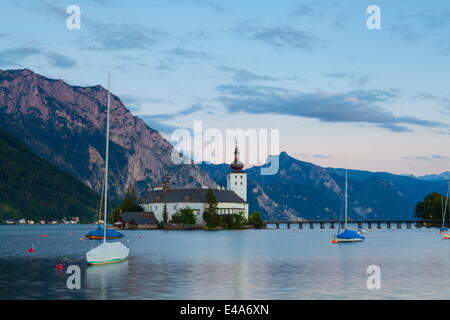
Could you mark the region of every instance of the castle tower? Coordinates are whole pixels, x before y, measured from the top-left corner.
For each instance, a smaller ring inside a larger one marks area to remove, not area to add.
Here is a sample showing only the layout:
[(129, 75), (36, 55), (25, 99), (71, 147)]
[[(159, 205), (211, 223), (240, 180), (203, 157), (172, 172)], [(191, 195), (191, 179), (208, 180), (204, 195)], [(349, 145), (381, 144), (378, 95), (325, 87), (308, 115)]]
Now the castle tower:
[(170, 178), (168, 173), (166, 170), (165, 175), (163, 178), (163, 191), (167, 192), (170, 188)]
[(237, 140), (236, 142), (234, 154), (234, 161), (230, 165), (232, 172), (228, 173), (227, 178), (227, 189), (233, 191), (240, 197), (247, 202), (247, 173), (243, 172), (242, 170), (244, 166), (239, 160), (239, 152), (237, 144)]

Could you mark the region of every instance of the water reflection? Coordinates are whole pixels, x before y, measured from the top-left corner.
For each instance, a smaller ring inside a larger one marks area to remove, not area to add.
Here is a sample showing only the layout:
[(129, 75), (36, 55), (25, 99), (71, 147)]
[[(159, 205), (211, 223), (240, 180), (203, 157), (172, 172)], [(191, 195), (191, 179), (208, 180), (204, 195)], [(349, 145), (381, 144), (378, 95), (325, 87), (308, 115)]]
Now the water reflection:
[(126, 292), (125, 288), (121, 284), (126, 284), (129, 271), (129, 261), (128, 260), (118, 263), (102, 265), (91, 265), (86, 268), (85, 273), (85, 279), (84, 286), (93, 296), (88, 297), (91, 299), (112, 299), (109, 297), (117, 292)]
[[(366, 242), (360, 243), (331, 245), (333, 230), (262, 230), (210, 232), (204, 231), (181, 232), (153, 231), (125, 231), (125, 243), (130, 249), (129, 261), (110, 265), (88, 266), (83, 257), (88, 250), (97, 243), (78, 239), (92, 226), (46, 226), (42, 227), (0, 226), (0, 299), (377, 299), (388, 298), (392, 299), (450, 298), (450, 293), (440, 289), (450, 285), (450, 241), (441, 240), (436, 230), (395, 230), (375, 230), (368, 232)], [(82, 271), (82, 290), (68, 290), (66, 284), (68, 274), (54, 268), (65, 257), (69, 257), (72, 264), (78, 264)], [(380, 266), (382, 274), (381, 290), (367, 290), (367, 267), (372, 264)], [(26, 251), (31, 242), (35, 243), (36, 251), (33, 255)], [(44, 232), (48, 235), (44, 240), (40, 235)]]

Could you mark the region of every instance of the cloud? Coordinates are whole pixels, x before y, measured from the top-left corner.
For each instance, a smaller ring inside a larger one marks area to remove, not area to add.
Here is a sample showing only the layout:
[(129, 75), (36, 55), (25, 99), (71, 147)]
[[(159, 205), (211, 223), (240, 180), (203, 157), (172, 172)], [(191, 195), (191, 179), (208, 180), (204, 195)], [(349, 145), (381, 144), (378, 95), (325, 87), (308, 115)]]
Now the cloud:
[(429, 156), (407, 156), (401, 157), (401, 159), (406, 160), (413, 160), (424, 161), (441, 160), (445, 160), (450, 159), (449, 157), (441, 155), (433, 155)]
[(369, 77), (367, 76), (357, 76), (353, 74), (344, 72), (332, 72), (330, 73), (323, 73), (321, 74), (325, 77), (337, 79), (346, 79), (350, 80), (350, 84), (354, 86), (361, 86), (366, 85), (369, 81)]
[(128, 94), (122, 94), (121, 96), (120, 94), (121, 100), (124, 104), (128, 108), (135, 111), (140, 109), (144, 104), (159, 104), (163, 103), (166, 104), (170, 104), (174, 102), (172, 101), (156, 98), (140, 95), (140, 96)]
[(235, 35), (246, 37), (248, 39), (259, 41), (267, 44), (273, 47), (278, 48), (284, 47), (293, 49), (306, 50), (310, 50), (320, 43), (318, 39), (307, 31), (294, 29), (286, 25), (272, 26), (274, 27), (256, 26), (254, 22), (257, 20), (251, 20), (240, 23), (234, 30)]
[(437, 97), (428, 92), (418, 92), (415, 96), (410, 99), (413, 101), (431, 100), (433, 100), (437, 99)]
[(229, 67), (225, 65), (221, 65), (217, 66), (217, 71), (220, 71), (233, 74), (233, 81), (237, 83), (247, 83), (255, 81), (273, 81), (288, 80), (292, 80), (296, 79), (296, 77), (284, 78), (277, 78), (265, 75), (257, 74), (247, 70)]
[(445, 107), (446, 109), (450, 110), (450, 98), (444, 97), (443, 97), (439, 100), (441, 101), (441, 105)]
[(300, 4), (302, 5), (297, 5), (293, 11), (292, 10), (292, 15), (300, 17), (319, 16), (321, 17), (325, 15), (323, 13), (321, 10), (317, 9), (310, 5), (306, 4)]
[(312, 93), (293, 92), (293, 91), (275, 87), (235, 85), (223, 85), (216, 88), (220, 94), (217, 99), (224, 105), (228, 112), (244, 112), (256, 114), (276, 114), (318, 119), (323, 122), (332, 122), (367, 123), (396, 132), (407, 132), (411, 130), (403, 125), (414, 125), (426, 127), (445, 126), (438, 122), (419, 119), (411, 116), (396, 116), (379, 105), (389, 103), (398, 96), (397, 90), (354, 90), (342, 93), (328, 93), (320, 91)]
[(414, 31), (407, 25), (395, 25), (389, 28), (389, 30), (391, 34), (395, 36), (403, 39), (410, 42), (419, 40), (422, 36), (423, 35), (419, 33)]
[(49, 52), (44, 51), (40, 49), (29, 47), (19, 47), (17, 48), (7, 49), (0, 52), (0, 65), (9, 66), (17, 66), (21, 64), (23, 60), (29, 57), (36, 56), (41, 56), (46, 59), (50, 66), (57, 68), (71, 68), (77, 65), (76, 61), (69, 57), (57, 53)]
[(193, 3), (210, 8), (214, 10), (215, 12), (220, 13), (225, 13), (226, 10), (220, 5), (212, 1), (206, 0), (191, 0)]
[(431, 159), (427, 156), (416, 156), (412, 157), (406, 156), (405, 157), (401, 157), (401, 159), (406, 160), (414, 160), (427, 161), (431, 161)]
[(450, 11), (446, 11), (446, 12), (435, 13), (431, 14), (425, 13), (421, 13), (417, 16), (425, 22), (425, 26), (434, 29), (442, 28), (446, 26), (448, 24), (450, 24)]
[(109, 24), (96, 24), (93, 28), (94, 30), (91, 35), (84, 39), (81, 49), (98, 50), (142, 50), (154, 47), (161, 41), (171, 35), (161, 30), (149, 28), (139, 25), (123, 24), (119, 25)]
[[(141, 25), (124, 23), (120, 24), (108, 23), (101, 23), (88, 18), (81, 9), (82, 19), (82, 26), (88, 26), (89, 35), (85, 36), (80, 39), (80, 49), (101, 50), (142, 50), (153, 47), (162, 40), (170, 36), (169, 34), (161, 30), (154, 28), (149, 28)], [(46, 15), (49, 13), (57, 17), (66, 19), (68, 15), (66, 11), (67, 6), (63, 5), (57, 5), (48, 1), (42, 0), (38, 6), (30, 6), (29, 9)], [(97, 4), (107, 5), (111, 6), (111, 1), (104, 0), (104, 1), (96, 0)]]
[(339, 29), (345, 29), (351, 20), (352, 20), (353, 16), (346, 14), (339, 14), (336, 18), (333, 23), (333, 27)]
[(49, 53), (51, 54), (46, 54), (46, 57), (50, 65), (54, 67), (63, 68), (68, 68), (76, 66), (76, 61), (71, 58), (68, 57), (60, 54), (54, 53)]
[(324, 158), (323, 159), (327, 158), (331, 158), (333, 156), (329, 155), (323, 155), (319, 154), (315, 154), (310, 157), (318, 159), (320, 158)]
[(412, 132), (414, 131), (410, 129), (405, 126), (401, 125), (391, 124), (382, 124), (378, 125), (380, 128), (384, 128), (389, 130), (393, 132)]
[(150, 127), (160, 132), (165, 133), (170, 133), (179, 128), (166, 123), (166, 122), (174, 119), (180, 116), (185, 116), (204, 109), (204, 106), (200, 104), (194, 104), (190, 107), (173, 113), (158, 114), (152, 115), (139, 115), (139, 117), (143, 119)]
[(173, 55), (178, 57), (185, 58), (195, 60), (211, 60), (212, 58), (204, 51), (188, 50), (181, 47), (177, 47), (165, 52), (168, 53), (166, 54)]

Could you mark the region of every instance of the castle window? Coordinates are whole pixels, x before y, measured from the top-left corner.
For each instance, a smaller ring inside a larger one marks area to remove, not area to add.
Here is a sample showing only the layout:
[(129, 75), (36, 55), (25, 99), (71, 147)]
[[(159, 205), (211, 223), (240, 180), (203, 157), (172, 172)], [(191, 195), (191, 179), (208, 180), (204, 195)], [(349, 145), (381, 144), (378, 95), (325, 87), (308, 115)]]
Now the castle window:
[(191, 199), (191, 195), (185, 195), (184, 197), (184, 201), (192, 200)]
[(237, 185), (237, 182), (235, 182), (235, 185)]
[(237, 178), (237, 175), (235, 175), (235, 178)]
[(243, 182), (239, 183), (242, 185), (243, 185)]

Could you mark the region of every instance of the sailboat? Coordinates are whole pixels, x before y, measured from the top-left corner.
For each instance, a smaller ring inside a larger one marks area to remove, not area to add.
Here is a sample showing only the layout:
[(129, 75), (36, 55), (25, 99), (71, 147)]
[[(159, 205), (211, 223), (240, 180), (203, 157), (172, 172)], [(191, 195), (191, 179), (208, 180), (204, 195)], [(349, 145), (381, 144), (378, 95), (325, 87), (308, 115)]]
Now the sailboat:
[(443, 213), (442, 211), (443, 218), (443, 222), (440, 231), (441, 234), (444, 239), (450, 239), (450, 233), (448, 233), (448, 229), (445, 226), (445, 225), (444, 221), (449, 203), (450, 191), (450, 182), (449, 180), (448, 187), (445, 201), (445, 205), (443, 205)]
[(88, 263), (94, 265), (115, 263), (124, 261), (128, 258), (129, 252), (129, 248), (128, 248), (120, 242), (107, 242), (107, 220), (108, 174), (109, 150), (109, 138), (110, 116), (110, 75), (108, 72), (107, 106), (106, 140), (105, 169), (105, 183), (104, 194), (105, 198), (104, 207), (103, 243), (92, 249), (86, 253), (86, 259)]
[(359, 233), (359, 232), (349, 229), (347, 229), (348, 217), (348, 190), (347, 167), (345, 170), (345, 212), (344, 225), (343, 227), (344, 231), (340, 233), (341, 225), (341, 221), (339, 221), (339, 225), (338, 232), (333, 241), (332, 240), (333, 243), (348, 242), (360, 242), (362, 241), (366, 238)]
[[(446, 233), (448, 232), (448, 228), (445, 225), (446, 208), (445, 210), (444, 207), (443, 198), (441, 198), (442, 215), (442, 224), (440, 230), (440, 232), (441, 234)], [(447, 199), (448, 197), (448, 191), (447, 193)]]
[[(104, 235), (104, 231), (102, 226), (104, 222), (101, 222), (101, 217), (102, 205), (104, 197), (105, 186), (105, 182), (103, 180), (101, 197), (100, 204), (99, 215), (97, 221), (97, 229), (89, 232), (84, 236), (87, 238), (93, 240), (99, 240), (103, 239)], [(106, 239), (118, 239), (123, 237), (124, 235), (121, 233), (113, 229), (107, 229), (106, 232)]]

